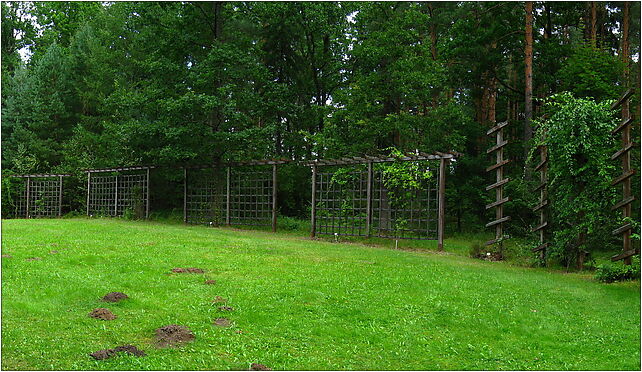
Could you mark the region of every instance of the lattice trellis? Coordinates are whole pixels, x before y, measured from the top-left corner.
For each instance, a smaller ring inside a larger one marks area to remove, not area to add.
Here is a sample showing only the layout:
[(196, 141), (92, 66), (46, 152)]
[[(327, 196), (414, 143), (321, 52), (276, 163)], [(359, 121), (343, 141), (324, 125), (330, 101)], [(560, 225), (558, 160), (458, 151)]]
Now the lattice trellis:
[(62, 212), (63, 178), (69, 175), (51, 174), (40, 174), (36, 175), (29, 175), (11, 176), (11, 177), (22, 181), (13, 187), (15, 192), (13, 196), (14, 200), (14, 210), (12, 215), (17, 218), (39, 218), (60, 216)]
[[(429, 239), (438, 240), (439, 249), (443, 248), (445, 177), (446, 162), (455, 155), (438, 153), (438, 155), (418, 154), (407, 154), (400, 158), (386, 157), (358, 157), (333, 160), (319, 160), (309, 163), (312, 168), (312, 226), (311, 237), (317, 234), (351, 236), (370, 236), (399, 239)], [(380, 169), (374, 169), (373, 164), (394, 161), (413, 161), (420, 165), (420, 171), (430, 171), (433, 177), (426, 179), (419, 176), (419, 171), (416, 175), (420, 186), (414, 190), (390, 190), (385, 173)], [(432, 161), (439, 160), (439, 165)]]
[(186, 223), (220, 225), (271, 226), (274, 232), (276, 228), (276, 186), (277, 165), (286, 161), (259, 161), (240, 164), (225, 164), (218, 167), (193, 167), (184, 169), (185, 180), (184, 187), (184, 219)]
[(87, 215), (92, 216), (110, 216), (112, 217), (125, 215), (128, 211), (135, 216), (147, 218), (149, 214), (149, 177), (150, 167), (124, 167), (122, 168), (100, 169), (91, 170), (87, 171), (88, 176), (87, 183)]

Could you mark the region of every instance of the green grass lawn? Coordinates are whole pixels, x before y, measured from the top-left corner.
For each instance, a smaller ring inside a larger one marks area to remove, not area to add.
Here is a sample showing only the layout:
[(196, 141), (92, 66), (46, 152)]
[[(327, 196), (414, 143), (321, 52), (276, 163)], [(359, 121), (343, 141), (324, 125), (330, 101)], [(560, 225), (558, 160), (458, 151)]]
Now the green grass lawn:
[[(247, 369), (253, 361), (275, 369), (527, 369), (640, 370), (640, 283), (599, 284), (586, 275), (561, 273), (474, 260), (461, 255), (387, 249), (363, 245), (313, 241), (294, 235), (107, 219), (61, 219), (57, 220), (3, 220), (2, 225), (2, 253), (13, 257), (2, 259), (2, 369), (162, 369)], [(154, 346), (155, 329), (172, 323), (190, 327), (197, 339), (181, 348), (161, 349)], [(97, 362), (87, 355), (92, 352), (131, 343), (147, 352), (147, 357), (122, 356)], [(87, 316), (96, 307), (107, 307), (119, 317), (114, 321), (99, 321)], [(131, 299), (115, 304), (100, 303), (99, 298), (111, 291), (125, 292)], [(216, 295), (226, 298), (235, 311), (223, 315), (211, 301)], [(195, 267), (207, 270), (206, 274), (168, 274), (173, 267)], [(213, 319), (225, 315), (235, 323), (230, 329), (212, 326)], [(446, 251), (460, 242), (446, 240)], [(216, 279), (217, 285), (204, 285), (205, 279)], [(26, 261), (35, 255), (43, 260)]]

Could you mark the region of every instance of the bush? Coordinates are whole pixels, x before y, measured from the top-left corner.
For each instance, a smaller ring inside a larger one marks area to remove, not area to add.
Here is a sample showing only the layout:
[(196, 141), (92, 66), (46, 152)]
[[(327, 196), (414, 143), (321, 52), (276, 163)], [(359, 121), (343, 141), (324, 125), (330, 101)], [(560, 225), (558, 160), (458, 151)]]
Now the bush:
[(603, 264), (598, 266), (595, 275), (595, 279), (601, 282), (610, 283), (618, 281), (640, 279), (640, 260), (638, 258), (634, 260), (632, 265), (612, 264)]

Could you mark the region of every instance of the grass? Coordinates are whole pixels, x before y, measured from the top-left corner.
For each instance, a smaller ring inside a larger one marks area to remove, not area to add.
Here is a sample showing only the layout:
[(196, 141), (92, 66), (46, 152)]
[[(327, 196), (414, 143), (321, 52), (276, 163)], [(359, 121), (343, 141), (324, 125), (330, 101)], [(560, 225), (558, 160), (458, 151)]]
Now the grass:
[[(251, 362), (262, 363), (274, 369), (429, 369), (640, 370), (640, 283), (599, 284), (586, 275), (561, 273), (481, 261), (453, 254), (395, 250), (358, 244), (315, 241), (288, 234), (105, 219), (62, 219), (54, 220), (3, 220), (2, 253), (13, 255), (2, 259), (2, 369), (201, 370), (246, 370)], [(171, 324), (191, 327), (197, 340), (178, 349), (159, 349), (154, 346), (154, 329)], [(130, 343), (146, 351), (147, 357), (123, 356), (95, 362), (87, 353)], [(99, 321), (86, 316), (95, 307), (108, 307), (119, 317), (114, 321)], [(111, 290), (125, 292), (131, 299), (115, 304), (100, 303), (97, 299)], [(228, 299), (235, 311), (222, 315), (211, 301), (217, 294)], [(207, 270), (207, 274), (168, 274), (173, 267), (199, 267)], [(218, 317), (227, 315), (235, 324), (229, 328), (214, 327), (211, 322)], [(447, 250), (461, 245), (465, 243), (456, 239), (446, 241)], [(216, 279), (217, 285), (203, 285), (205, 279)], [(25, 261), (37, 255), (41, 261)]]

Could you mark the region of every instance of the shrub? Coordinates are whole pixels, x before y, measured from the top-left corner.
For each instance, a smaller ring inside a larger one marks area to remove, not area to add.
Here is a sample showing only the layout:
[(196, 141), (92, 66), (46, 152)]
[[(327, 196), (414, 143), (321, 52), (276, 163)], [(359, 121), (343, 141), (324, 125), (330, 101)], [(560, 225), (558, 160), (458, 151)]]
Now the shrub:
[(611, 263), (599, 265), (597, 268), (595, 275), (595, 279), (601, 282), (610, 283), (618, 281), (638, 279), (640, 278), (640, 260), (638, 258), (633, 260), (633, 265), (611, 264)]

